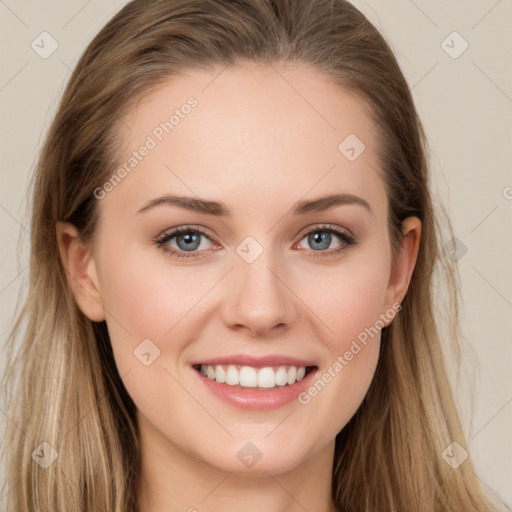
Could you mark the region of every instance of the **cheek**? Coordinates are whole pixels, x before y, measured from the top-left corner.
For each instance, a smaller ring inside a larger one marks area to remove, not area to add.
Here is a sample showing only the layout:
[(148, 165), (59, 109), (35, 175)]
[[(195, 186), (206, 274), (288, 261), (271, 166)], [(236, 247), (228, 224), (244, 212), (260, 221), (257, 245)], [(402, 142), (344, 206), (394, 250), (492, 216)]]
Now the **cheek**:
[(308, 278), (297, 278), (299, 284), (295, 289), (297, 294), (307, 305), (309, 309), (325, 328), (325, 334), (324, 340), (328, 343), (331, 352), (345, 350), (348, 344), (366, 329), (374, 326), (383, 310), (389, 278), (390, 263), (388, 258), (361, 254), (361, 257), (356, 257), (326, 271), (318, 270), (314, 271), (303, 269), (299, 272)]
[[(106, 226), (99, 242), (100, 252), (98, 256), (101, 264), (101, 273), (100, 277), (103, 301), (111, 316), (132, 326), (135, 332), (147, 331), (147, 334), (162, 335), (173, 325), (173, 321), (185, 312), (185, 306), (192, 300), (197, 300), (201, 284), (196, 277), (196, 273), (167, 260), (166, 255), (151, 242), (140, 240), (142, 234), (120, 228), (114, 229), (110, 226)], [(112, 233), (107, 236), (106, 231)]]
[(300, 292), (313, 311), (321, 320), (324, 344), (328, 354), (323, 361), (314, 384), (298, 400), (313, 411), (312, 417), (331, 417), (332, 421), (329, 427), (329, 434), (334, 435), (348, 422), (360, 405), (370, 386), (379, 356), (381, 330), (383, 325), (381, 316), (385, 302), (390, 266), (390, 258), (380, 256), (384, 252), (376, 250), (353, 259), (328, 274), (317, 273), (314, 280), (307, 286), (305, 282)]
[[(186, 274), (188, 279), (184, 281), (183, 270), (177, 269), (170, 271), (170, 266), (160, 264), (156, 266), (149, 261), (150, 252), (124, 246), (122, 254), (117, 247), (121, 245), (114, 240), (104, 242), (101, 260), (101, 273), (100, 278), (102, 299), (106, 313), (110, 336), (116, 360), (120, 366), (126, 366), (133, 362), (133, 351), (144, 339), (150, 339), (162, 350), (162, 340), (171, 338), (175, 324), (178, 327), (192, 305), (197, 302), (203, 292), (196, 276), (190, 272)], [(121, 253), (123, 258), (110, 257)]]
[[(186, 410), (192, 408), (190, 398), (175, 381), (173, 376), (181, 381), (181, 374), (178, 365), (182, 352), (199, 331), (202, 325), (197, 316), (201, 311), (201, 298), (211, 286), (211, 277), (200, 276), (195, 272), (174, 267), (161, 262), (157, 265), (148, 263), (148, 256), (142, 252), (125, 250), (122, 262), (104, 258), (102, 268), (102, 296), (107, 313), (107, 325), (115, 362), (127, 390), (140, 412), (155, 421), (163, 420), (162, 428), (172, 423), (172, 418), (162, 411), (162, 406), (172, 404), (172, 410)], [(192, 409), (195, 415), (202, 415), (200, 410)], [(105, 255), (110, 248), (105, 246)]]

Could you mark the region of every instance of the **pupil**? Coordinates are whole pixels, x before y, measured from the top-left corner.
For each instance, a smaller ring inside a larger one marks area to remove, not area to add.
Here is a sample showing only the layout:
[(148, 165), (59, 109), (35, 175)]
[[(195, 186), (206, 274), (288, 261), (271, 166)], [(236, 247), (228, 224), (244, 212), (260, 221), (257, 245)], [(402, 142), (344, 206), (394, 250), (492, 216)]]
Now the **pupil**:
[[(197, 249), (192, 245), (198, 243), (198, 238), (199, 238), (197, 234), (185, 234), (183, 235), (182, 235), (177, 238), (178, 244), (178, 245), (182, 249), (186, 249), (184, 250), (191, 249)], [(180, 241), (184, 241), (185, 243), (184, 244), (180, 243)]]
[(316, 243), (320, 243), (324, 242), (323, 246), (319, 248), (324, 248), (322, 249), (328, 248), (330, 241), (330, 234), (326, 232), (322, 232), (321, 235), (319, 231), (315, 234), (311, 235), (312, 242)]

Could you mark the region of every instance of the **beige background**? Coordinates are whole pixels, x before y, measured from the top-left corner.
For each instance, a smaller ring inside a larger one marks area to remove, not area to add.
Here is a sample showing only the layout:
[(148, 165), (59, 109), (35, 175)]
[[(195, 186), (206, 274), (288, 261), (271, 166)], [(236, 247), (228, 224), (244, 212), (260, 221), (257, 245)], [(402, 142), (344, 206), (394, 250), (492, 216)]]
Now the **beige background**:
[[(466, 253), (458, 253), (465, 305), (463, 327), (466, 338), (463, 377), (457, 387), (459, 406), (469, 441), (468, 448), (484, 482), (510, 504), (512, 500), (512, 338), (512, 171), (512, 66), (512, 0), (444, 1), (428, 0), (353, 0), (354, 4), (362, 10), (390, 42), (410, 85), (432, 148), (432, 165), (438, 198), (446, 204), (453, 220), (455, 233)], [(81, 52), (102, 26), (126, 2), (104, 2), (97, 0), (46, 1), (0, 0), (1, 67), (0, 72), (1, 143), (0, 209), (0, 342), (5, 339), (19, 291), (26, 285), (28, 274), (28, 219), (25, 214), (27, 181), (58, 99)], [(59, 43), (57, 50), (44, 60), (30, 47), (45, 30)], [(474, 373), (474, 409), (472, 426), (470, 408), (472, 392), (469, 382)], [(19, 233), (23, 241), (18, 260), (17, 245)], [(0, 410), (0, 420), (7, 420)]]

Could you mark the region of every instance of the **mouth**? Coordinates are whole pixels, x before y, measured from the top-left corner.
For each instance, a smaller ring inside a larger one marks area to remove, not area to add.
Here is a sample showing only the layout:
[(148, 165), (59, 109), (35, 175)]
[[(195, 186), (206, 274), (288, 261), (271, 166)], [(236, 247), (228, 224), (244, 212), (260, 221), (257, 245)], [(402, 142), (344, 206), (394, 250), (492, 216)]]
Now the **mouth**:
[(315, 375), (319, 368), (315, 360), (300, 359), (295, 357), (283, 354), (272, 354), (260, 355), (245, 353), (239, 353), (191, 362), (191, 370), (197, 376), (199, 388), (235, 408), (257, 411), (263, 411), (280, 408), (297, 400), (298, 396), (311, 386)]
[(311, 373), (315, 372), (319, 367), (315, 366), (276, 365), (259, 367), (246, 365), (234, 364), (217, 364), (213, 365), (205, 364), (194, 364), (193, 368), (205, 378), (230, 387), (234, 389), (255, 391), (276, 390), (284, 388), (290, 388), (307, 377)]

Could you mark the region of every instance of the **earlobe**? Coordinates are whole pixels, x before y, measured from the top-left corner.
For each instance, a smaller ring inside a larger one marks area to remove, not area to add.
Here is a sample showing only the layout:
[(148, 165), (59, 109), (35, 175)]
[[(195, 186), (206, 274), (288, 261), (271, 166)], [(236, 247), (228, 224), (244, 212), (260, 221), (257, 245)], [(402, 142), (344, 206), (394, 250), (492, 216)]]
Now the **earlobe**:
[(387, 292), (387, 297), (386, 304), (388, 308), (396, 303), (400, 304), (403, 300), (406, 294), (417, 260), (421, 235), (421, 221), (416, 217), (409, 217), (402, 222), (402, 238), (401, 245), (393, 260)]
[(66, 272), (66, 277), (78, 305), (82, 312), (91, 320), (97, 322), (105, 320), (105, 316), (95, 262), (90, 244), (82, 240), (77, 228), (72, 223), (56, 222), (56, 232), (60, 255), (62, 263)]

